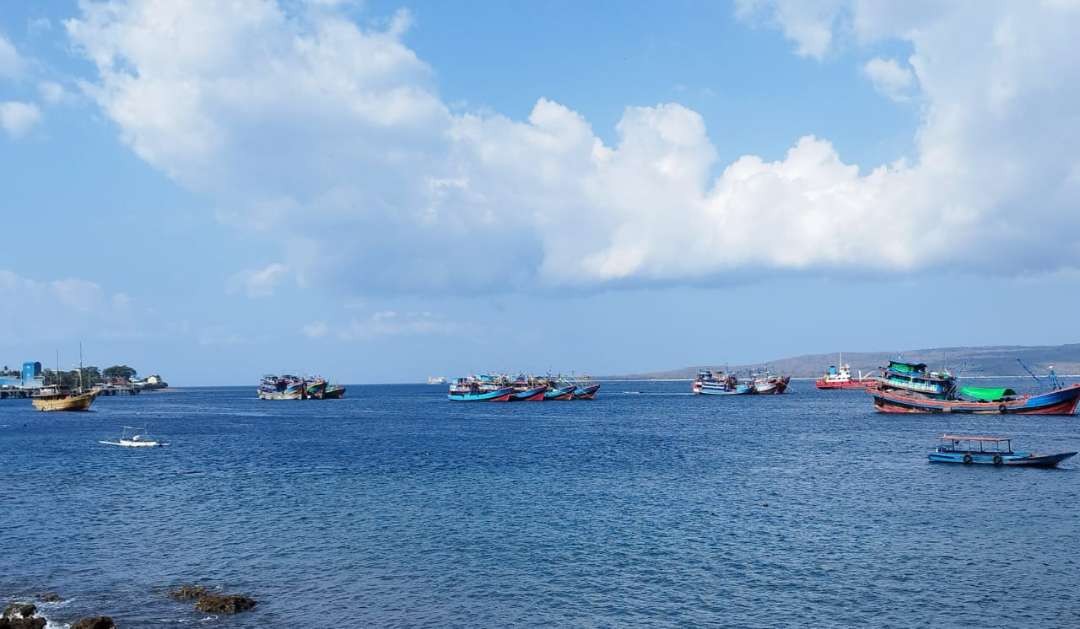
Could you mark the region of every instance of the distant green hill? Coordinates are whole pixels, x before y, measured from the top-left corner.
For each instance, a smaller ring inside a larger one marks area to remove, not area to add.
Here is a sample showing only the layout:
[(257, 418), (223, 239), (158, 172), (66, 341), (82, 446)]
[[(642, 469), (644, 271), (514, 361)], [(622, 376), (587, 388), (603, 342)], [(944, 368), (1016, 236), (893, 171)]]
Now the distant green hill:
[[(1051, 346), (1016, 346), (960, 347), (908, 350), (898, 353), (903, 360), (926, 363), (931, 369), (947, 368), (959, 376), (1027, 376), (1017, 361), (1018, 357), (1041, 376), (1052, 365), (1059, 374), (1080, 374), (1080, 343)], [(749, 365), (732, 365), (720, 361), (706, 365), (690, 366), (673, 370), (616, 376), (611, 379), (666, 379), (693, 378), (700, 368), (727, 369), (737, 372), (744, 372), (767, 365), (773, 372), (797, 377), (816, 377), (821, 375), (829, 365), (836, 365), (840, 353), (806, 355), (771, 360)], [(854, 376), (860, 371), (876, 373), (878, 368), (899, 355), (895, 352), (846, 352), (842, 353), (844, 362), (850, 365)]]

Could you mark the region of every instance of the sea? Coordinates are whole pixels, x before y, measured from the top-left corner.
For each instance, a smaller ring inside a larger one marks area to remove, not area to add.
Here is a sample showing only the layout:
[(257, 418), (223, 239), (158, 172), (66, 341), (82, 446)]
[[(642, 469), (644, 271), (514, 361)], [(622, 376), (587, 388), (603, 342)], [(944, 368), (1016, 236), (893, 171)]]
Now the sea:
[[(877, 414), (863, 391), (816, 391), (811, 381), (795, 381), (785, 396), (702, 397), (689, 395), (689, 382), (605, 382), (595, 401), (505, 404), (448, 402), (442, 385), (351, 386), (339, 401), (259, 401), (253, 388), (194, 388), (98, 399), (89, 414), (36, 413), (25, 399), (0, 401), (0, 602), (31, 598), (53, 590), (66, 600), (38, 606), (54, 628), (86, 615), (109, 615), (122, 627), (809, 627), (1080, 626), (1080, 460), (1049, 470), (929, 464), (926, 457), (942, 432), (1007, 434), (1017, 447), (1051, 451), (1080, 451), (1080, 420), (1072, 417)], [(254, 611), (215, 617), (166, 596), (171, 587), (188, 583), (254, 597)], [(166, 448), (137, 450), (100, 444), (119, 436), (124, 426), (134, 426), (169, 443)], [(1001, 385), (1030, 389), (1034, 382), (1005, 381)]]

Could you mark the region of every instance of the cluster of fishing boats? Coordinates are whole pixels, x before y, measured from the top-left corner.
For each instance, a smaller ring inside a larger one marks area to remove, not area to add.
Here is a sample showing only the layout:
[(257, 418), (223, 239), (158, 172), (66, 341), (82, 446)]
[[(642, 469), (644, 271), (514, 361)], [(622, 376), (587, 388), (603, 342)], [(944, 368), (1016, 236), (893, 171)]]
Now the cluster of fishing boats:
[(562, 376), (546, 376), (542, 377), (520, 374), (515, 377), (499, 374), (481, 374), (459, 378), (449, 385), (448, 399), (452, 401), (482, 401), (499, 402), (522, 401), (552, 401), (593, 400), (600, 389), (600, 384), (592, 382), (587, 378), (566, 378)]
[(776, 395), (783, 394), (787, 389), (790, 382), (790, 376), (774, 375), (766, 369), (760, 372), (752, 373), (749, 378), (741, 380), (736, 376), (722, 371), (703, 370), (699, 371), (691, 386), (692, 393), (696, 395)]
[(262, 379), (257, 390), (259, 399), (273, 400), (340, 399), (345, 395), (346, 388), (338, 384), (333, 384), (320, 377), (305, 378), (292, 375), (266, 375)]

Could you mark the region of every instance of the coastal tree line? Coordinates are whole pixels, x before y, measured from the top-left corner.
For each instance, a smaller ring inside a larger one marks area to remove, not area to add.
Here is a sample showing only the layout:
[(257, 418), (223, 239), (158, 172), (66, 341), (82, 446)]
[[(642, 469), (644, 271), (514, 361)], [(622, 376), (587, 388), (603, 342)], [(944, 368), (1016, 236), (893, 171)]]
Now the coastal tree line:
[[(137, 370), (127, 365), (114, 365), (104, 369), (94, 366), (82, 367), (81, 374), (79, 369), (57, 371), (49, 368), (44, 369), (42, 374), (45, 386), (58, 385), (68, 387), (74, 387), (80, 385), (80, 376), (82, 386), (90, 386), (112, 382), (129, 382), (137, 376)], [(0, 371), (0, 376), (17, 377), (21, 375), (19, 370), (13, 369), (6, 365)]]

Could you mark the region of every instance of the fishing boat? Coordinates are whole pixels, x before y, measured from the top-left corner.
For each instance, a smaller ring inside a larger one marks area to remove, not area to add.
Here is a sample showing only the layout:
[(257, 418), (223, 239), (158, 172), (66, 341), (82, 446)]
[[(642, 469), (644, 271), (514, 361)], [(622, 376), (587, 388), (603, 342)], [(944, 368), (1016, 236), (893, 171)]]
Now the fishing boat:
[(84, 389), (82, 377), (83, 372), (82, 353), (82, 346), (80, 342), (80, 357), (78, 374), (79, 382), (77, 389), (71, 390), (63, 386), (60, 366), (59, 352), (57, 352), (57, 369), (55, 373), (57, 377), (57, 383), (52, 386), (43, 388), (34, 394), (31, 399), (32, 405), (35, 409), (45, 412), (82, 412), (89, 411), (90, 407), (96, 398), (101, 392), (101, 388)]
[(858, 378), (853, 378), (851, 373), (850, 366), (843, 363), (842, 358), (837, 365), (830, 365), (825, 373), (815, 381), (816, 388), (825, 390), (834, 389), (863, 389), (869, 385), (873, 384), (877, 381), (868, 374), (864, 378), (864, 374), (860, 370)]
[(42, 391), (32, 397), (31, 401), (34, 408), (40, 411), (50, 412), (59, 411), (88, 411), (93, 402), (100, 393), (100, 389), (92, 389), (88, 391), (71, 391), (58, 387), (53, 387)]
[(478, 401), (505, 402), (510, 400), (514, 393), (514, 388), (501, 383), (489, 376), (471, 376), (460, 378), (449, 386), (448, 399), (452, 401)]
[(544, 401), (566, 401), (574, 399), (574, 393), (578, 387), (573, 383), (568, 383), (563, 379), (553, 380), (548, 382), (548, 388), (544, 395)]
[(308, 398), (305, 380), (294, 375), (266, 375), (262, 379), (257, 391), (259, 399), (272, 400), (298, 400)]
[(544, 401), (544, 395), (548, 389), (548, 383), (524, 374), (519, 374), (510, 384), (514, 391), (509, 401)]
[(574, 400), (594, 400), (601, 386), (598, 382), (594, 384), (578, 384), (575, 389), (573, 397)]
[(692, 393), (702, 395), (736, 395), (755, 394), (753, 383), (741, 383), (734, 375), (708, 370), (700, 370), (691, 386)]
[(344, 397), (346, 390), (345, 386), (337, 384), (327, 384), (322, 394), (321, 399), (340, 399)]
[(884, 413), (933, 413), (1070, 415), (1075, 413), (1080, 399), (1080, 384), (1074, 384), (1044, 393), (1018, 396), (1014, 390), (1007, 388), (986, 388), (962, 387), (954, 398), (942, 399), (915, 393), (878, 387), (873, 387), (866, 389), (873, 397), (876, 411)]
[(147, 435), (145, 427), (138, 433), (133, 432), (139, 429), (133, 427), (125, 426), (120, 438), (115, 441), (98, 441), (102, 444), (124, 447), (143, 448), (150, 447), (161, 447), (169, 445)]
[[(1049, 367), (1049, 383), (1046, 392), (1022, 395), (1008, 387), (957, 387), (954, 380), (947, 381), (946, 393), (922, 392), (905, 387), (895, 387), (893, 379), (883, 378), (875, 386), (867, 388), (867, 392), (872, 395), (876, 411), (887, 413), (937, 413), (1070, 415), (1075, 413), (1080, 400), (1080, 384), (1064, 385), (1059, 381), (1052, 367)], [(1024, 366), (1040, 386), (1044, 384), (1031, 370)]]
[(328, 384), (326, 380), (320, 377), (316, 377), (305, 380), (304, 385), (306, 396), (311, 399), (324, 399), (324, 394)]
[(881, 377), (877, 379), (877, 386), (890, 390), (896, 390), (914, 393), (938, 399), (947, 399), (955, 394), (956, 379), (949, 371), (944, 369), (939, 372), (927, 372), (927, 365), (923, 363), (912, 363), (900, 361), (890, 361), (888, 366), (881, 368)]
[(781, 376), (771, 374), (767, 368), (762, 372), (754, 375), (752, 382), (755, 394), (764, 395), (777, 395), (782, 394), (786, 391), (790, 381), (790, 376)]
[(1024, 466), (1050, 468), (1055, 467), (1062, 461), (1074, 456), (1077, 452), (1066, 452), (1054, 454), (1042, 454), (1031, 452), (1013, 451), (1010, 437), (949, 434), (943, 434), (941, 438), (941, 444), (927, 456), (931, 463), (977, 464), (1001, 466)]

